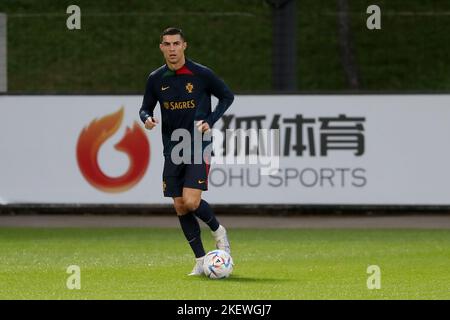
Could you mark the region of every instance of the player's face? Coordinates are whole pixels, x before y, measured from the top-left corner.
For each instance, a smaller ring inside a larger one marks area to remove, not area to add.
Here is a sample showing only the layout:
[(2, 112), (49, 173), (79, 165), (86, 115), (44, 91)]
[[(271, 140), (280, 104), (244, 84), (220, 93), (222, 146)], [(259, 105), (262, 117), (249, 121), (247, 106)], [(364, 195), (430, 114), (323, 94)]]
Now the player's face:
[(184, 51), (187, 47), (187, 43), (182, 39), (180, 35), (164, 35), (162, 41), (160, 45), (160, 49), (162, 52), (166, 61), (171, 64), (176, 64), (181, 61), (184, 57)]

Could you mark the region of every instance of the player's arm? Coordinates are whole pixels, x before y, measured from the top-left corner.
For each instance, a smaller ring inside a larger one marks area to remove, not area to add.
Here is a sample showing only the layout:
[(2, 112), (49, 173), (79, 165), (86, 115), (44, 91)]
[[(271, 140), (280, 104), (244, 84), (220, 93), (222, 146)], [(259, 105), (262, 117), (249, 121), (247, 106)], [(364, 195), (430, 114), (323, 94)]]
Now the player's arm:
[(145, 126), (145, 128), (150, 130), (154, 128), (158, 122), (158, 120), (154, 118), (153, 114), (157, 101), (157, 99), (154, 93), (153, 86), (153, 80), (151, 74), (148, 78), (145, 91), (142, 105), (139, 112), (140, 117)]
[(211, 129), (217, 120), (218, 121), (234, 101), (234, 95), (228, 87), (223, 80), (216, 76), (212, 71), (208, 69), (206, 73), (206, 79), (208, 83), (208, 88), (211, 94), (218, 98), (218, 102), (213, 111), (205, 120), (208, 124)]

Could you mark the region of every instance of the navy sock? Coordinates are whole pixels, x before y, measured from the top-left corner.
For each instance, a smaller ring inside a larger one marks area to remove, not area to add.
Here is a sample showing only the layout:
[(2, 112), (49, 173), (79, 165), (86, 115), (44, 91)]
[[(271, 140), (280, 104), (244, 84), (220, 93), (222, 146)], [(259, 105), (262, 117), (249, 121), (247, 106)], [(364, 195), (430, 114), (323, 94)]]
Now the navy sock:
[(215, 215), (210, 206), (206, 201), (202, 199), (199, 206), (193, 213), (204, 222), (209, 226), (212, 231), (216, 231), (219, 227), (219, 223), (215, 216)]
[(187, 213), (187, 214), (179, 216), (179, 220), (184, 234), (195, 255), (196, 259), (205, 256), (205, 252), (200, 235), (201, 231), (200, 232), (200, 227), (198, 221), (192, 213)]

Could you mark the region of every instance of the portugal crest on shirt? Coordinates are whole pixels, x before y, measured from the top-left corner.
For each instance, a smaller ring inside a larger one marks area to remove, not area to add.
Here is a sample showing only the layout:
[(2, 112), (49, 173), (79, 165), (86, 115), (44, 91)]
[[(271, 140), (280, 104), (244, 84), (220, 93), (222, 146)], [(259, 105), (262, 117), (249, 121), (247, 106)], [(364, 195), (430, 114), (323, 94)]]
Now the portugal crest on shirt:
[(194, 88), (193, 84), (189, 82), (185, 85), (187, 86), (185, 87), (188, 93), (192, 93), (192, 92)]

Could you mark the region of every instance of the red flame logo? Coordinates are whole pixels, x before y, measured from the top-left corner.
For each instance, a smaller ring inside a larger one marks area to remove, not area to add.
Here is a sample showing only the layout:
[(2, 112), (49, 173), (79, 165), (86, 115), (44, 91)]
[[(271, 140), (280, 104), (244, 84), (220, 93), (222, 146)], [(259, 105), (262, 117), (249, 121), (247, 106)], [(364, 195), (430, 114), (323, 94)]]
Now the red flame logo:
[(130, 160), (130, 164), (126, 173), (118, 177), (110, 177), (103, 173), (98, 163), (98, 153), (103, 143), (117, 132), (122, 122), (124, 114), (123, 106), (119, 111), (108, 115), (100, 119), (95, 119), (86, 127), (82, 131), (79, 137), (77, 147), (77, 159), (79, 167), (84, 177), (91, 185), (100, 190), (113, 193), (123, 192), (131, 188), (139, 182), (144, 175), (148, 166), (150, 157), (150, 146), (144, 131), (135, 120), (132, 129), (126, 127), (126, 132), (122, 139), (114, 146), (116, 150), (126, 153)]

